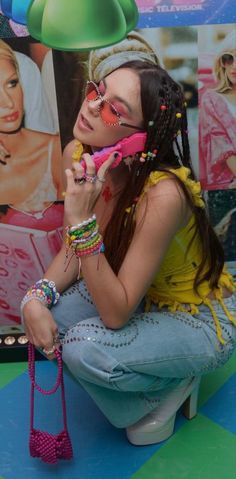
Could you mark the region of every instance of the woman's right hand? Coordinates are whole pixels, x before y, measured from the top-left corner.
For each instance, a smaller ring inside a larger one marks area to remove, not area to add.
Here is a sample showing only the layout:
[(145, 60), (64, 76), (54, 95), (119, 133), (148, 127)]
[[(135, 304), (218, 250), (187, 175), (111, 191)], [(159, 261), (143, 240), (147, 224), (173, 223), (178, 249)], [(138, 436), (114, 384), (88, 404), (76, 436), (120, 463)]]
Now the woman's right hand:
[[(52, 350), (56, 345), (55, 340), (58, 335), (58, 328), (56, 322), (55, 322), (51, 313), (41, 302), (36, 299), (32, 299), (32, 300), (25, 304), (23, 309), (24, 325), (25, 333), (29, 341), (37, 347), (43, 349), (48, 350)], [(53, 353), (46, 356), (50, 359), (54, 357)]]

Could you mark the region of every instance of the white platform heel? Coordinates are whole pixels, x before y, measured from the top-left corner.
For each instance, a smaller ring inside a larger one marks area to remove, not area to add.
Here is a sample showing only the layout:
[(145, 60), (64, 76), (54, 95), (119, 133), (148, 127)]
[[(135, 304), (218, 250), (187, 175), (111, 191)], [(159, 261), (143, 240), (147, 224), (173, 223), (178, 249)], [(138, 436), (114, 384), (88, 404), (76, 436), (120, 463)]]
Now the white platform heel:
[(126, 431), (128, 439), (133, 445), (146, 445), (158, 443), (167, 439), (173, 434), (174, 430), (176, 413), (181, 406), (183, 406), (183, 412), (187, 419), (192, 419), (197, 413), (197, 406), (200, 381), (201, 378), (198, 377), (189, 379), (183, 379), (178, 386), (178, 387), (170, 391), (170, 392), (159, 406), (146, 416), (127, 428)]
[(199, 394), (200, 384), (201, 378), (196, 378), (196, 381), (195, 386), (191, 393), (184, 402), (183, 405), (183, 413), (186, 418), (190, 420), (194, 418), (197, 414), (198, 398)]

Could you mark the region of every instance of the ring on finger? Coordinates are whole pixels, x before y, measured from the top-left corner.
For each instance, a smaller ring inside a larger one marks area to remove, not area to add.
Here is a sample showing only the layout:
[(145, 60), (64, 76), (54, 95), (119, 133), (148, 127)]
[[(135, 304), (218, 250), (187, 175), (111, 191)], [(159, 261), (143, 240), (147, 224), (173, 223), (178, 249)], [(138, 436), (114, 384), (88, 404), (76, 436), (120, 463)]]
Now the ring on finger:
[(53, 345), (60, 343), (60, 338), (58, 332), (53, 338)]
[(74, 177), (74, 182), (77, 184), (83, 184), (85, 181), (85, 177), (84, 176), (82, 177)]
[(97, 179), (97, 176), (93, 174), (94, 175), (90, 174), (86, 174), (85, 177), (85, 181), (91, 183), (95, 183)]
[(43, 350), (42, 350), (44, 354), (48, 355), (47, 356), (52, 354), (54, 353), (56, 348), (54, 344), (52, 347), (53, 348), (47, 349), (48, 348), (43, 348)]
[(102, 177), (97, 176), (97, 180), (102, 183), (104, 183), (106, 181), (104, 177), (100, 178)]

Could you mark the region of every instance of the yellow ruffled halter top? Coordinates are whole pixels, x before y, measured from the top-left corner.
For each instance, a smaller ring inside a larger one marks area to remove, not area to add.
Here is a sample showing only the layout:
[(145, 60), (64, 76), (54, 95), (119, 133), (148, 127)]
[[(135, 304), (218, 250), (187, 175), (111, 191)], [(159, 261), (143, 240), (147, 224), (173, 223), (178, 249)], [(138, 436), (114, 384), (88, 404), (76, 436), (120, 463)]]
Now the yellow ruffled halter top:
[[(221, 326), (212, 302), (208, 297), (209, 293), (212, 291), (207, 280), (202, 281), (198, 289), (198, 293), (195, 292), (193, 286), (197, 271), (201, 261), (201, 242), (198, 234), (192, 239), (196, 231), (195, 217), (194, 213), (186, 226), (179, 230), (173, 239), (164, 258), (160, 268), (158, 272), (146, 294), (146, 311), (149, 311), (152, 303), (155, 303), (159, 308), (168, 307), (169, 311), (175, 312), (176, 311), (188, 312), (193, 315), (200, 313), (197, 305), (204, 304), (209, 307), (215, 323), (217, 336), (221, 344), (225, 344), (222, 334)], [(177, 169), (170, 169), (186, 186), (192, 195), (195, 205), (204, 208), (205, 204), (202, 198), (200, 182), (196, 182), (190, 178), (190, 170), (184, 166)], [(224, 303), (223, 295), (222, 291), (224, 286), (233, 293), (236, 289), (235, 284), (232, 277), (224, 267), (218, 283), (218, 287), (213, 291), (215, 298), (220, 304), (226, 315), (231, 322), (236, 326), (236, 318), (229, 311)], [(171, 177), (166, 172), (156, 171), (151, 173), (147, 180), (141, 198), (150, 187), (157, 184), (160, 181)]]

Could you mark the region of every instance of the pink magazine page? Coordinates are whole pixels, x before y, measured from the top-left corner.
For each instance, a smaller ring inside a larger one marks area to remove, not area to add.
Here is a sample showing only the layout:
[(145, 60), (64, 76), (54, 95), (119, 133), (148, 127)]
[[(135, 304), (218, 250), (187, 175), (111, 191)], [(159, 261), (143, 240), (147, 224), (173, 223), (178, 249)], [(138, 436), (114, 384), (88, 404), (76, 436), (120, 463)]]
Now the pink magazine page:
[(9, 324), (13, 321), (19, 322), (20, 302), (26, 291), (32, 283), (43, 276), (45, 270), (60, 248), (62, 239), (61, 229), (57, 229), (49, 232), (39, 230), (4, 224), (0, 224), (0, 321), (0, 326)]

